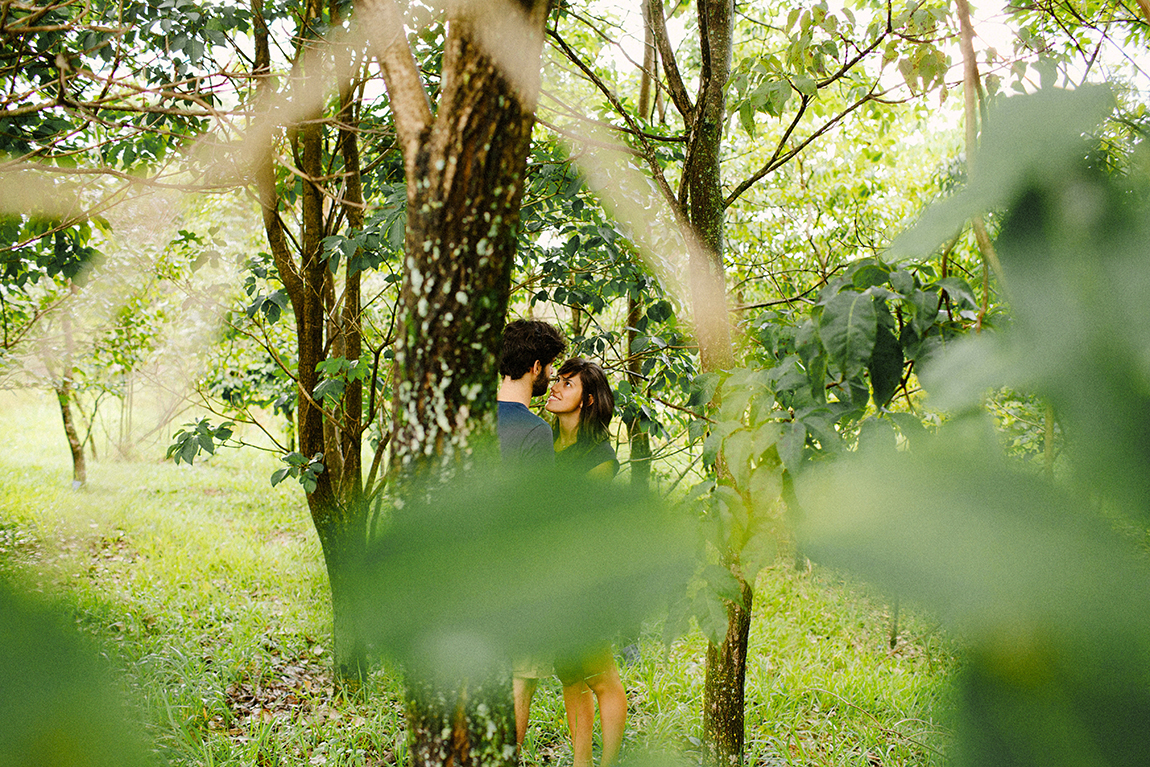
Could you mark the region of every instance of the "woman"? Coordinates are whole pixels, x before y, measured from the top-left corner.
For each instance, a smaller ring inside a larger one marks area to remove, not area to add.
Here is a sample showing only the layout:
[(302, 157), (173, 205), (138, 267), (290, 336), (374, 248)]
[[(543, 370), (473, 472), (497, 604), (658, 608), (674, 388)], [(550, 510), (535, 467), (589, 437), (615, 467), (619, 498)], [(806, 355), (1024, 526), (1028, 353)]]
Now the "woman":
[(566, 361), (561, 367), (552, 386), (546, 409), (557, 417), (553, 428), (556, 466), (580, 468), (591, 476), (610, 479), (617, 473), (619, 465), (609, 439), (608, 427), (613, 414), (614, 396), (603, 369), (595, 363), (576, 357)]
[[(614, 397), (603, 370), (596, 364), (580, 358), (572, 358), (561, 365), (545, 408), (556, 416), (555, 434), (556, 465), (586, 472), (588, 476), (610, 479), (617, 473), (619, 465), (609, 439), (608, 426), (613, 414)], [(610, 765), (619, 753), (626, 720), (627, 700), (610, 647), (606, 646), (579, 658), (556, 662), (556, 671), (563, 684), (563, 695), (573, 746), (573, 767), (591, 767), (594, 705), (598, 701), (602, 733), (602, 767)]]

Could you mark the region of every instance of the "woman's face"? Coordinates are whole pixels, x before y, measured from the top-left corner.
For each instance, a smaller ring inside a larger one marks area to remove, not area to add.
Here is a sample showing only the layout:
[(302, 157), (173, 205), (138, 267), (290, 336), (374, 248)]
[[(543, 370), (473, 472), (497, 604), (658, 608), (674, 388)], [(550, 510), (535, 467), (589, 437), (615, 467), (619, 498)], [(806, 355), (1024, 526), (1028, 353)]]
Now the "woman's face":
[(556, 414), (564, 414), (578, 412), (581, 408), (583, 395), (581, 378), (577, 372), (567, 376), (561, 376), (552, 384), (551, 393), (546, 403), (546, 410)]

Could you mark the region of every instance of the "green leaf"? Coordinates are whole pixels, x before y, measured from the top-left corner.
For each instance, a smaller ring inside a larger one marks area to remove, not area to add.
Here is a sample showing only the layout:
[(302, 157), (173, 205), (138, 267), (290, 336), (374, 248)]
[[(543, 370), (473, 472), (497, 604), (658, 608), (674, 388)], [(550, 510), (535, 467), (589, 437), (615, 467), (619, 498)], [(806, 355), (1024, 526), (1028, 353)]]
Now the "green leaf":
[(723, 599), (738, 603), (742, 603), (742, 590), (738, 579), (732, 574), (728, 568), (715, 564), (709, 564), (704, 569), (702, 575), (708, 586), (714, 593)]
[(796, 421), (787, 425), (782, 436), (777, 444), (778, 453), (784, 467), (793, 474), (797, 474), (802, 467), (803, 451), (805, 445), (807, 431), (804, 423)]
[(877, 315), (872, 298), (852, 291), (842, 291), (833, 297), (825, 306), (819, 322), (818, 333), (832, 366), (845, 378), (852, 378), (862, 371), (872, 356), (877, 332)]
[(721, 644), (726, 634), (727, 628), (727, 617), (726, 606), (719, 596), (709, 589), (702, 589), (697, 598), (696, 615), (700, 630), (709, 641), (717, 645)]
[(750, 461), (754, 447), (753, 435), (745, 429), (740, 429), (729, 435), (724, 441), (723, 450), (727, 465), (733, 479), (738, 487), (745, 487), (750, 473)]
[(891, 273), (889, 268), (875, 263), (863, 263), (851, 273), (851, 284), (859, 291), (864, 291), (872, 286), (883, 285), (887, 283)]
[(809, 76), (803, 75), (799, 75), (794, 78), (793, 82), (794, 88), (804, 95), (810, 97), (816, 96), (817, 91), (817, 85), (815, 80)]
[(722, 381), (722, 376), (717, 373), (705, 373), (696, 377), (692, 383), (692, 391), (688, 402), (688, 406), (697, 408), (705, 406), (710, 403)]
[(945, 277), (938, 280), (935, 285), (945, 291), (950, 297), (952, 301), (960, 302), (965, 302), (969, 307), (977, 309), (980, 305), (974, 291), (966, 281), (960, 278), (952, 277)]
[(912, 273), (902, 268), (891, 273), (890, 278), (891, 287), (896, 291), (903, 296), (908, 296), (916, 289), (916, 282)]
[(897, 412), (889, 412), (885, 416), (893, 421), (903, 436), (909, 441), (916, 441), (927, 436), (928, 433), (922, 422), (918, 417), (911, 413)]
[(890, 402), (902, 380), (903, 366), (902, 348), (894, 334), (885, 324), (880, 324), (877, 330), (873, 352), (867, 368), (873, 393), (873, 400), (876, 407), (883, 408)]
[(739, 116), (742, 127), (751, 138), (755, 138), (755, 109), (753, 104), (749, 101), (744, 101), (739, 108)]
[(1107, 86), (1084, 86), (1071, 91), (1050, 89), (1029, 95), (1002, 99), (991, 113), (970, 173), (969, 182), (963, 190), (928, 209), (913, 228), (896, 238), (888, 252), (894, 258), (921, 257), (929, 254), (973, 218), (988, 210), (1005, 207), (1027, 177), (1037, 183), (1059, 183), (1082, 158), (1082, 136), (1091, 132), (1113, 111), (1115, 104), (1113, 93)]

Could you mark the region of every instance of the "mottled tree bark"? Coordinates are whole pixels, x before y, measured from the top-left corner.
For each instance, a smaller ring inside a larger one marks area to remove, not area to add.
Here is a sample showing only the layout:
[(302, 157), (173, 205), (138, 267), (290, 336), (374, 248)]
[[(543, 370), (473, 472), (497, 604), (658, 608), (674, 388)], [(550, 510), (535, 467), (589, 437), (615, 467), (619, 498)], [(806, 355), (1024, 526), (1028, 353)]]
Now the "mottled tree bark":
[(726, 635), (720, 646), (709, 642), (706, 658), (706, 673), (704, 685), (704, 743), (710, 764), (733, 767), (742, 763), (744, 743), (744, 700), (746, 661), (753, 594), (748, 584), (740, 578), (742, 602), (727, 602), (728, 623)]
[[(734, 22), (734, 0), (698, 0), (699, 31), (702, 59), (699, 94), (693, 112), (682, 195), (698, 243), (690, 252), (691, 291), (702, 367), (705, 372), (729, 369), (735, 364), (727, 308), (725, 273), (723, 261), (725, 210), (720, 161), (726, 115), (725, 91), (731, 70)], [(703, 710), (704, 742), (709, 763), (722, 767), (736, 767), (742, 764), (745, 725), (744, 694), (748, 634), (753, 595), (751, 587), (743, 578), (737, 560), (726, 563), (741, 586), (742, 601), (727, 603), (728, 627), (721, 645), (708, 645)], [(715, 470), (722, 475), (726, 468), (720, 460)]]
[(696, 103), (688, 144), (684, 181), (686, 208), (697, 242), (690, 252), (690, 270), (692, 299), (702, 366), (705, 371), (729, 369), (734, 362), (730, 333), (723, 259), (724, 249), (725, 200), (722, 191), (720, 161), (724, 126), (726, 121), (725, 91), (731, 68), (734, 21), (734, 0), (699, 0), (698, 7), (702, 61), (699, 96)]
[[(418, 487), (422, 478), (467, 465), (478, 445), (494, 431), (498, 374), (497, 354), (509, 297), (524, 176), (537, 95), (546, 0), (453, 6), (447, 27), (439, 104), (432, 117), (391, 0), (373, 0), (360, 6), (372, 12), (372, 36), (379, 50), (405, 161), (408, 205), (400, 331), (396, 351), (397, 375), (393, 406), (392, 466), (402, 489)], [(413, 765), (513, 765), (516, 757), (509, 672), (496, 681), (460, 680), (451, 690), (410, 679), (408, 709)], [(527, 65), (512, 74), (507, 68), (509, 52)], [(510, 21), (513, 34), (493, 34), (492, 29)]]
[[(428, 463), (452, 464), (468, 451), (474, 431), (493, 427), (497, 378), (497, 355), (509, 294), (525, 168), (534, 116), (534, 94), (522, 94), (477, 42), (473, 18), (452, 18), (445, 47), (443, 87), (435, 121), (425, 127), (408, 163), (408, 207), (405, 270), (402, 293), (403, 322), (396, 354), (399, 376), (395, 397), (395, 431), (392, 443), (397, 466), (408, 471)], [(534, 10), (541, 39), (542, 3)]]

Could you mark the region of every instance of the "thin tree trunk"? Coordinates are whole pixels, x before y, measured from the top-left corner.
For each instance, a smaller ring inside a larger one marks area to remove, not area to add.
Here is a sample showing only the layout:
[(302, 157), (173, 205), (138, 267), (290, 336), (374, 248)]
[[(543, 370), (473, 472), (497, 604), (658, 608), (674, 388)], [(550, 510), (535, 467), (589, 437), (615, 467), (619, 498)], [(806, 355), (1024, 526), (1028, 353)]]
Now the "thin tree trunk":
[[(64, 339), (64, 348), (61, 373), (54, 386), (61, 412), (65, 434), (69, 444), (73, 465), (73, 489), (78, 489), (86, 483), (86, 466), (83, 446), (74, 423), (71, 407), (73, 392), (73, 354), (74, 338), (70, 307), (64, 307), (62, 314), (62, 323)], [(75, 289), (73, 285), (70, 289), (74, 295)]]
[[(650, 482), (651, 458), (650, 434), (642, 429), (641, 419), (637, 414), (626, 423), (628, 433), (631, 482), (634, 487), (648, 489)], [(658, 61), (649, 3), (644, 0), (641, 4), (644, 27), (644, 54), (641, 74), (638, 112), (645, 119), (649, 119), (651, 110), (651, 99)], [(638, 333), (636, 328), (642, 315), (643, 303), (634, 295), (629, 295), (627, 323), (628, 350), (633, 349)], [(643, 385), (640, 360), (629, 351), (627, 375), (632, 392), (638, 391)]]
[[(641, 420), (637, 411), (635, 416), (629, 420), (627, 424), (630, 452), (630, 468), (632, 485), (646, 490), (650, 483), (651, 461), (650, 434), (642, 428)], [(642, 306), (639, 300), (633, 296), (628, 297), (628, 349), (632, 349), (638, 333), (636, 329), (642, 311)], [(628, 379), (632, 392), (638, 391), (643, 385), (640, 368), (640, 359), (631, 352), (627, 365)]]
[(699, 0), (698, 9), (703, 65), (701, 88), (688, 145), (688, 159), (684, 172), (684, 182), (689, 203), (687, 210), (699, 246), (691, 248), (689, 265), (694, 313), (703, 371), (730, 369), (734, 362), (727, 306), (724, 261), (725, 202), (721, 184), (720, 154), (726, 117), (725, 92), (730, 73), (733, 39), (734, 6), (732, 0)]
[[(691, 287), (702, 369), (707, 372), (729, 369), (734, 366), (734, 353), (731, 341), (723, 259), (724, 247), (725, 203), (721, 185), (720, 155), (726, 118), (725, 91), (730, 74), (733, 44), (734, 6), (732, 0), (697, 0), (703, 70), (690, 138), (684, 180), (688, 211), (698, 244), (690, 253)], [(723, 767), (737, 767), (742, 764), (745, 722), (744, 701), (745, 672), (749, 624), (753, 598), (752, 588), (743, 578), (736, 557), (731, 557), (727, 565), (741, 586), (742, 601), (727, 603), (728, 627), (722, 644), (708, 646), (704, 694), (703, 727), (705, 749), (709, 763)], [(727, 471), (721, 459), (715, 469), (721, 476)]]
[[(968, 167), (972, 164), (977, 150), (978, 123), (976, 103), (981, 91), (981, 84), (973, 42), (974, 33), (970, 20), (970, 12), (967, 0), (956, 0), (955, 6), (959, 17), (960, 27), (960, 44), (964, 61), (964, 106), (966, 155)], [(992, 271), (1001, 284), (1003, 278), (1002, 268), (995, 249), (981, 216), (975, 216), (971, 223), (988, 272)], [(980, 329), (986, 309), (985, 304), (983, 310), (980, 314), (978, 324)], [(984, 291), (988, 290), (989, 279), (984, 279)]]
[(86, 483), (86, 467), (83, 447), (78, 436), (73, 419), (71, 408), (72, 387), (70, 378), (66, 377), (54, 386), (62, 416), (64, 429), (71, 451), (73, 466), (73, 489), (78, 489)]
[[(304, 178), (301, 193), (300, 259), (297, 266), (279, 211), (282, 204), (276, 189), (273, 146), (257, 161), (254, 173), (269, 245), (280, 278), (293, 306), (298, 354), (296, 407), (295, 414), (298, 451), (309, 459), (319, 455), (326, 468), (315, 477), (316, 487), (306, 498), (321, 545), (332, 594), (334, 647), (332, 651), (335, 680), (339, 690), (355, 690), (367, 673), (366, 648), (355, 621), (354, 574), (358, 572), (366, 544), (366, 512), (356, 493), (341, 492), (359, 487), (358, 479), (347, 481), (348, 472), (360, 470), (357, 459), (348, 468), (339, 439), (347, 439), (347, 428), (325, 435), (328, 417), (312, 396), (318, 382), (317, 365), (325, 359), (326, 301), (333, 301), (327, 266), (322, 259), (322, 241), (325, 234), (323, 176), (323, 124), (317, 119), (308, 119), (291, 129)], [(252, 0), (255, 52), (253, 72), (257, 79), (258, 103), (268, 103), (271, 97), (269, 36), (260, 3)], [(302, 23), (300, 50), (321, 44), (319, 30), (324, 8), (322, 0), (309, 0)], [(346, 322), (331, 331), (341, 335), (344, 353), (358, 357), (358, 324), (349, 336)], [(341, 136), (342, 157), (352, 159), (357, 176), (347, 184), (358, 184), (358, 158)], [(322, 71), (307, 72), (308, 55), (300, 55), (299, 77), (323, 76)], [(345, 400), (345, 413), (359, 404), (354, 391), (350, 400)], [(359, 307), (357, 280), (353, 305), (345, 311), (356, 312)], [(352, 431), (358, 441), (360, 428), (357, 414)], [(341, 476), (333, 476), (332, 466), (339, 468)], [(343, 443), (348, 447), (359, 442)]]

